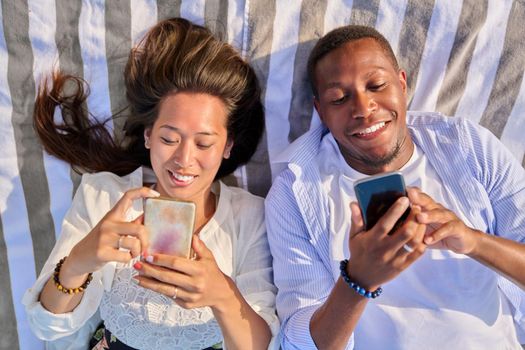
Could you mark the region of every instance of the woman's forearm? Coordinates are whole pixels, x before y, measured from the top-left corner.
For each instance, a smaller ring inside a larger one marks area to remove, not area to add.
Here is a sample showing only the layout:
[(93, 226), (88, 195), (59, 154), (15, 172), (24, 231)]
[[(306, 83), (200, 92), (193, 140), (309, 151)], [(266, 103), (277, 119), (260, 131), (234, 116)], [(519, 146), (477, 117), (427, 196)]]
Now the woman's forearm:
[(234, 297), (229, 299), (225, 304), (218, 307), (212, 308), (215, 317), (218, 322), (222, 332), (225, 344), (228, 349), (267, 349), (272, 336), (270, 329), (265, 320), (254, 311), (244, 298), (233, 282), (229, 280), (230, 286), (234, 293)]

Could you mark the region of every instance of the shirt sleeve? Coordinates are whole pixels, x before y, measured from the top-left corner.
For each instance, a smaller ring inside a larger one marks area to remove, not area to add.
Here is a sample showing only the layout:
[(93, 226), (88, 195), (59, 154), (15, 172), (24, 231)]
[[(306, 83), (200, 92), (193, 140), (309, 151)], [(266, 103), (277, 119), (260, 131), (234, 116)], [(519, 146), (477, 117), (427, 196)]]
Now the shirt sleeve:
[[(105, 287), (112, 279), (114, 271), (114, 264), (108, 264), (102, 269), (93, 273), (93, 280), (84, 292), (81, 302), (73, 311), (61, 314), (55, 314), (45, 309), (39, 301), (40, 294), (47, 282), (51, 277), (58, 261), (69, 254), (71, 250), (81, 239), (87, 235), (108, 209), (103, 205), (93, 206), (91, 201), (95, 199), (93, 186), (89, 182), (90, 176), (84, 175), (81, 184), (75, 195), (71, 206), (64, 219), (60, 236), (34, 285), (26, 291), (22, 301), (25, 307), (30, 327), (38, 338), (48, 341), (55, 341), (55, 345), (47, 345), (52, 348), (71, 349), (80, 342), (84, 348), (92, 333), (101, 321), (98, 310)], [(87, 208), (96, 208), (94, 213)]]
[(272, 266), (272, 260), (268, 244), (265, 225), (263, 199), (252, 195), (247, 194), (236, 199), (237, 203), (232, 203), (234, 207), (234, 213), (238, 218), (237, 223), (240, 250), (237, 252), (235, 282), (239, 290), (252, 309), (268, 323), (272, 336), (272, 340), (268, 349), (278, 349), (279, 321), (275, 311), (275, 297), (277, 290), (273, 283)]
[[(334, 280), (331, 272), (322, 261), (316, 249), (313, 244), (292, 191), (294, 176), (291, 171), (287, 170), (279, 175), (274, 182), (265, 202), (266, 222), (270, 247), (273, 258), (274, 281), (278, 289), (276, 302), (277, 312), (281, 321), (281, 344), (284, 349), (317, 349), (310, 333), (310, 320), (313, 314), (327, 299), (334, 285)], [(346, 348), (353, 349), (353, 333)], [(310, 215), (315, 215), (316, 208), (306, 208)]]
[[(525, 243), (525, 192), (525, 170), (508, 148), (488, 130), (481, 127), (469, 121), (465, 121), (465, 134), (470, 136), (471, 144), (469, 145), (474, 151), (475, 156), (471, 158), (471, 168), (476, 172), (476, 176), (486, 190), (491, 203), (493, 214), (493, 221), (490, 226), (495, 235), (519, 242)], [(523, 290), (502, 276), (498, 276), (498, 282), (499, 286), (513, 307), (515, 324), (521, 329), (521, 333), (525, 333), (525, 294)], [(525, 335), (520, 341), (525, 343)]]

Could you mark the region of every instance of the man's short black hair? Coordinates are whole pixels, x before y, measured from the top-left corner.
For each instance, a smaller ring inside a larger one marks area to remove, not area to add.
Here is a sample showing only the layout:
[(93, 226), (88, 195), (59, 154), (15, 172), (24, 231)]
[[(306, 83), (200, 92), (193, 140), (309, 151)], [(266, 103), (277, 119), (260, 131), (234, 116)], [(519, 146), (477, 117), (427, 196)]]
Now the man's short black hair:
[(324, 35), (316, 44), (309, 55), (307, 66), (307, 72), (311, 87), (315, 97), (318, 97), (315, 78), (315, 69), (318, 62), (321, 59), (330, 52), (340, 47), (349, 42), (361, 39), (369, 38), (375, 40), (380, 46), (386, 55), (391, 61), (395, 69), (399, 71), (399, 66), (394, 53), (389, 43), (385, 37), (375, 29), (367, 26), (353, 25), (349, 25), (337, 28)]

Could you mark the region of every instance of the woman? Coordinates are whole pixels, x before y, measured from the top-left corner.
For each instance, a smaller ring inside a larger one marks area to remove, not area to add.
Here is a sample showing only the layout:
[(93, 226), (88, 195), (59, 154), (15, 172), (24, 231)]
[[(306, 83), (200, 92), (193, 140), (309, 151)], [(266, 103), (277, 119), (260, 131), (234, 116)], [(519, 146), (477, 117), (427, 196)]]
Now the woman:
[[(230, 188), (218, 180), (248, 161), (255, 151), (264, 126), (264, 116), (257, 79), (253, 71), (229, 45), (216, 39), (208, 30), (182, 19), (169, 19), (161, 22), (152, 28), (138, 46), (131, 51), (125, 72), (126, 90), (130, 114), (126, 122), (124, 139), (118, 145), (101, 123), (90, 122), (83, 109), (83, 80), (55, 73), (51, 84), (42, 84), (35, 108), (35, 126), (45, 148), (49, 153), (93, 174), (85, 174), (64, 222), (60, 237), (34, 286), (25, 294), (24, 301), (31, 325), (38, 337), (52, 341), (56, 348), (131, 349), (189, 349), (220, 348), (221, 344), (229, 349), (267, 349), (274, 330), (278, 329), (274, 308), (275, 288), (272, 284), (271, 259), (266, 239), (262, 199), (237, 188)], [(195, 202), (195, 227), (192, 246), (196, 259), (188, 259), (170, 255), (148, 254), (148, 233), (143, 225), (142, 198), (160, 196)], [(52, 119), (57, 105), (61, 108), (65, 125), (56, 125)], [(71, 82), (78, 89), (67, 97), (64, 91), (70, 91)]]

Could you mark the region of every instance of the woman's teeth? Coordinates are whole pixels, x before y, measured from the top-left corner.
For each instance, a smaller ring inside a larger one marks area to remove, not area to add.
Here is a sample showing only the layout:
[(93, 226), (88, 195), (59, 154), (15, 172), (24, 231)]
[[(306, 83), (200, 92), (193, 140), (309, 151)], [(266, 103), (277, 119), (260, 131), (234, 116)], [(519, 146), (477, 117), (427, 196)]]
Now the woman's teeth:
[(179, 181), (180, 181), (186, 182), (191, 180), (195, 177), (192, 175), (183, 175), (176, 173), (170, 171), (170, 172), (173, 177)]

